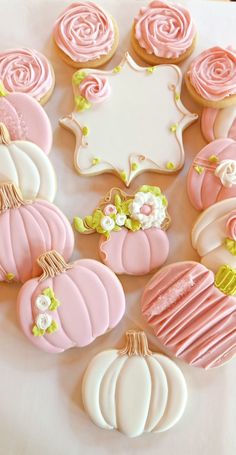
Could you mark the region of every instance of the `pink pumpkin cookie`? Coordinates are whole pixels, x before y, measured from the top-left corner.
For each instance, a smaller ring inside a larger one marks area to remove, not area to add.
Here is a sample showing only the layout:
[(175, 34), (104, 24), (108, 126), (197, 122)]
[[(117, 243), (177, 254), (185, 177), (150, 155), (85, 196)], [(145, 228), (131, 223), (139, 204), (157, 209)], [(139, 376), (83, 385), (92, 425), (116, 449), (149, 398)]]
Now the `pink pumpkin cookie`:
[(193, 206), (198, 210), (203, 210), (217, 202), (226, 199), (236, 196), (236, 142), (235, 140), (228, 138), (216, 140), (204, 147), (196, 156), (191, 166), (188, 174), (187, 189), (189, 198)]
[(10, 183), (0, 184), (0, 282), (20, 281), (24, 282), (33, 277), (39, 276), (40, 272), (40, 268), (36, 262), (38, 256), (50, 249), (56, 248), (67, 260), (71, 257), (74, 245), (74, 238), (72, 229), (69, 222), (60, 210), (54, 205), (44, 200), (37, 199), (33, 202), (23, 200), (20, 190), (13, 184)]
[(48, 101), (54, 89), (55, 81), (54, 70), (46, 57), (36, 50), (27, 48), (18, 48), (14, 49), (10, 49), (0, 52), (0, 78), (6, 90), (11, 93), (19, 92), (30, 95), (43, 105)]
[(52, 144), (52, 130), (49, 118), (44, 110), (37, 101), (26, 93), (7, 93), (3, 86), (0, 86), (0, 122), (5, 124), (10, 134), (11, 140), (26, 140), (34, 143), (40, 147), (47, 155), (50, 152)]
[(97, 261), (89, 259), (78, 260), (68, 265), (61, 255), (54, 251), (50, 251), (39, 257), (38, 264), (44, 273), (38, 278), (32, 279), (24, 284), (20, 291), (17, 301), (17, 306), (20, 323), (23, 331), (30, 341), (39, 348), (50, 353), (59, 353), (76, 346), (81, 347), (88, 345), (98, 337), (117, 325), (123, 316), (125, 309), (125, 297), (121, 284), (114, 274), (105, 266)]
[(140, 275), (148, 274), (153, 270), (159, 267), (166, 261), (169, 250), (169, 241), (165, 231), (169, 228), (170, 218), (167, 212), (167, 200), (158, 187), (153, 187), (144, 185), (132, 196), (125, 193), (117, 188), (111, 190), (100, 203), (98, 208), (94, 211), (92, 216), (88, 216), (83, 220), (80, 218), (75, 218), (74, 222), (76, 230), (81, 233), (86, 234), (97, 232), (101, 234), (99, 245), (99, 253), (102, 261), (117, 274)]
[(158, 340), (173, 354), (191, 365), (207, 369), (220, 366), (232, 358), (236, 353), (236, 297), (236, 271), (227, 265), (221, 266), (216, 275), (203, 265), (196, 262), (188, 261), (169, 265), (158, 271), (145, 287), (141, 304), (143, 316), (152, 328)]
[(223, 138), (231, 138), (236, 140), (236, 106), (232, 105), (227, 108), (223, 109), (204, 108), (202, 113), (201, 120), (201, 127), (202, 133), (206, 141), (210, 142), (216, 139)]

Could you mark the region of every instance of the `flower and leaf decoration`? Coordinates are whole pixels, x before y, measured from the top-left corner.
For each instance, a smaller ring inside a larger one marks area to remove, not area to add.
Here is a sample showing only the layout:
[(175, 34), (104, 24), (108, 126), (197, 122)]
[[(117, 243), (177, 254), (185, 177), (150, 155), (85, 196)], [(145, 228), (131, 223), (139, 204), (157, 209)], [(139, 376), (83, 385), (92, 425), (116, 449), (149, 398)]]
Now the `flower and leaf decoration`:
[(225, 246), (228, 251), (233, 255), (236, 256), (236, 210), (235, 210), (231, 212), (227, 220), (226, 225), (226, 233), (227, 237), (225, 239)]
[(74, 74), (72, 79), (75, 97), (74, 96), (75, 105), (75, 109), (80, 112), (81, 112), (92, 107), (93, 104), (98, 104), (106, 100), (110, 95), (111, 91), (111, 87), (109, 82), (107, 78), (103, 75), (93, 73), (89, 73), (83, 70), (79, 70)]
[(52, 315), (47, 311), (52, 312), (56, 311), (60, 304), (59, 300), (56, 297), (52, 288), (47, 288), (36, 298), (35, 303), (36, 312), (37, 312), (35, 319), (35, 324), (32, 330), (33, 335), (37, 337), (40, 336), (44, 336), (47, 332), (47, 334), (51, 334), (58, 330), (58, 324), (53, 319)]
[(74, 224), (75, 228), (79, 233), (88, 234), (95, 232), (103, 234), (108, 240), (112, 231), (116, 232), (124, 228), (134, 232), (143, 229), (148, 229), (154, 227), (166, 230), (169, 226), (170, 222), (170, 218), (167, 210), (168, 202), (166, 198), (162, 193), (159, 187), (154, 186), (142, 185), (134, 195), (129, 195), (118, 188), (113, 188), (105, 197), (94, 211), (92, 215), (87, 216), (83, 219), (79, 217), (74, 217)]

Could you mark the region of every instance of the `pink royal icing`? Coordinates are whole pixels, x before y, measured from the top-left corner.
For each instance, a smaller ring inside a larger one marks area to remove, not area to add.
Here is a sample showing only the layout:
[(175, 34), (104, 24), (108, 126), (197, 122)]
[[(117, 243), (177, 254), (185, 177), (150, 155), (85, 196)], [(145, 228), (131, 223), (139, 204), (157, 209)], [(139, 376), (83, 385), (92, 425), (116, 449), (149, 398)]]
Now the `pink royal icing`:
[(83, 79), (79, 86), (79, 90), (81, 95), (82, 96), (90, 102), (94, 104), (97, 104), (104, 101), (105, 100), (109, 97), (111, 91), (111, 87), (108, 80), (105, 76), (101, 76), (93, 74), (90, 74)]
[[(202, 112), (201, 121), (201, 128), (204, 138), (209, 142), (219, 138), (227, 137), (236, 140), (236, 114), (231, 115), (229, 120), (229, 109), (225, 109), (204, 108)], [(229, 108), (232, 110), (236, 113), (236, 107), (234, 106)]]
[(228, 219), (227, 220), (226, 227), (226, 231), (227, 237), (229, 237), (231, 239), (236, 240), (236, 211), (232, 211), (230, 214)]
[(47, 155), (50, 152), (52, 144), (52, 128), (48, 117), (45, 111), (39, 103), (32, 97), (24, 93), (11, 93), (6, 96), (0, 96), (0, 122), (4, 123), (9, 131), (11, 140), (26, 140), (34, 143), (40, 147)]
[(219, 366), (227, 361), (236, 354), (236, 297), (224, 295), (214, 284), (214, 274), (203, 265), (195, 262), (179, 262), (165, 267), (154, 276), (146, 286), (143, 293), (141, 306), (143, 315), (152, 328), (159, 341), (173, 354), (194, 366), (208, 369)]
[(85, 62), (97, 59), (108, 54), (112, 47), (115, 39), (115, 34), (113, 22), (110, 16), (99, 6), (92, 2), (77, 2), (79, 3), (74, 3), (67, 7), (58, 18), (54, 26), (53, 33), (55, 41), (59, 48), (75, 62)]
[(217, 101), (221, 100), (229, 96), (236, 94), (236, 52), (228, 48), (214, 47), (204, 51), (194, 59), (188, 71), (188, 75), (191, 83), (194, 88), (199, 95), (206, 100)]
[(143, 7), (135, 18), (134, 20), (135, 26), (135, 36), (140, 46), (145, 49), (148, 54), (153, 54), (158, 57), (171, 58), (177, 58), (187, 50), (191, 45), (196, 32), (195, 25), (194, 25), (189, 11), (180, 5), (176, 5), (163, 1), (157, 1), (159, 0), (150, 2), (149, 7)]
[(53, 77), (51, 67), (46, 57), (42, 54), (35, 50), (26, 48), (12, 49), (0, 52), (0, 80), (2, 81), (5, 88), (8, 92), (19, 92), (28, 94), (39, 101), (49, 92), (53, 84)]

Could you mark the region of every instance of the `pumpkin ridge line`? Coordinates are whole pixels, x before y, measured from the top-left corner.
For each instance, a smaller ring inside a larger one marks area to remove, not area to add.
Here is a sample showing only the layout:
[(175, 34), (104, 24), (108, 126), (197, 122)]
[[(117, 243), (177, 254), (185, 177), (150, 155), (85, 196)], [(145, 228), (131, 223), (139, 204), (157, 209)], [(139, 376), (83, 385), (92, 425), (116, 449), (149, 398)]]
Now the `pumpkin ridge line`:
[[(105, 374), (102, 378), (99, 385), (99, 394), (98, 399), (100, 411), (104, 420), (108, 426), (109, 426), (114, 429), (117, 429), (117, 416), (116, 409), (117, 411), (116, 400), (116, 384), (115, 384), (114, 403), (113, 403), (115, 411), (115, 424), (114, 426), (109, 422), (106, 420), (102, 411), (101, 398), (101, 390), (102, 384), (106, 375), (110, 369), (118, 359), (119, 358), (118, 354), (118, 350), (117, 353), (117, 357), (110, 363), (108, 368), (107, 369)], [(122, 369), (123, 363), (122, 365), (121, 363), (119, 372), (117, 376), (117, 377), (119, 376)]]
[[(21, 149), (18, 145), (18, 141), (15, 141), (14, 146), (17, 150), (12, 153), (15, 153), (19, 154), (21, 153), (25, 158), (28, 161), (29, 167), (34, 168), (37, 174), (39, 182), (34, 198), (36, 198), (40, 197), (39, 194), (41, 183), (41, 176), (39, 172), (38, 168), (35, 163), (35, 162), (32, 158), (26, 151)], [(17, 169), (18, 177), (18, 178), (20, 182), (19, 186), (21, 189), (21, 179), (19, 179), (20, 174)], [(33, 155), (35, 155), (34, 152)], [(35, 156), (34, 157), (35, 159)]]
[[(13, 260), (14, 265), (15, 263), (15, 267), (17, 274), (18, 280), (21, 281), (21, 274), (19, 273), (18, 266), (15, 256), (13, 248), (12, 235), (13, 231), (12, 226), (12, 212), (11, 210), (7, 210), (7, 211), (9, 218), (9, 229), (10, 233), (9, 238), (12, 254)], [(19, 210), (18, 211), (19, 213)]]
[[(33, 217), (32, 212), (36, 213), (36, 217), (37, 217), (39, 216), (43, 225), (45, 226), (45, 229), (50, 236), (50, 230), (48, 225), (47, 218), (42, 214), (41, 209), (41, 199), (39, 203), (39, 201), (32, 202), (34, 203), (30, 205), (30, 211), (28, 205), (24, 206), (24, 207), (28, 213), (30, 213)], [(44, 251), (46, 251), (48, 250), (47, 246), (46, 237), (40, 228), (41, 233), (44, 241), (45, 243), (45, 247)], [(38, 224), (37, 218), (35, 218), (35, 220), (39, 228), (39, 222)], [(51, 238), (50, 240), (49, 244), (51, 242)]]
[[(66, 246), (67, 248), (67, 243), (69, 236), (67, 236), (67, 230), (64, 213), (60, 212), (58, 208), (58, 207), (46, 200), (40, 200), (40, 207), (39, 205), (40, 210), (39, 211), (42, 217), (45, 219), (45, 216), (41, 213), (44, 213), (44, 211), (51, 212), (58, 217), (57, 224), (60, 222), (64, 232), (64, 241), (63, 248), (61, 248), (62, 253), (59, 253), (64, 257)], [(52, 244), (53, 237), (52, 234), (51, 229), (47, 223), (50, 234), (51, 240), (51, 246)], [(50, 216), (49, 214), (49, 218), (50, 220)], [(49, 249), (45, 250), (46, 251)]]
[(159, 354), (156, 352), (149, 356), (145, 357), (146, 362), (149, 370), (149, 372), (151, 379), (151, 389), (150, 400), (148, 409), (149, 409), (144, 428), (144, 430), (142, 431), (146, 432), (147, 421), (149, 420), (150, 422), (151, 418), (150, 415), (150, 411), (152, 403), (153, 389), (153, 378), (155, 378), (151, 369), (150, 361), (152, 361), (152, 360), (158, 364), (158, 366), (163, 373), (163, 377), (164, 376), (166, 380), (167, 390), (167, 397), (163, 413), (160, 417), (158, 421), (151, 425), (150, 424), (151, 428), (148, 432), (155, 432), (155, 430), (158, 425), (161, 421), (165, 414), (166, 409), (168, 402), (168, 391), (169, 393), (168, 386), (168, 382), (166, 373), (163, 367), (160, 363), (157, 357)]
[(12, 144), (9, 144), (9, 147), (5, 146), (6, 152), (7, 150), (8, 157), (11, 162), (13, 170), (13, 172), (15, 167), (15, 173), (17, 180), (16, 186), (21, 187), (19, 179), (19, 175), (18, 171), (17, 166), (14, 159), (12, 155), (12, 149), (11, 151)]
[[(33, 252), (31, 243), (28, 237), (28, 232), (26, 224), (23, 218), (22, 214), (20, 210), (18, 210), (18, 214), (19, 213), (23, 223), (26, 235), (27, 242), (29, 247), (30, 258), (31, 262), (31, 275), (33, 275), (33, 270), (35, 264), (36, 266), (36, 257), (35, 259), (35, 263), (34, 265), (33, 256)], [(44, 244), (45, 246), (45, 243), (44, 236), (36, 219), (33, 215), (32, 210), (35, 211), (34, 203), (33, 203), (29, 206), (26, 205), (21, 208), (24, 209), (25, 209), (30, 217), (33, 218), (33, 219), (37, 225), (37, 228), (39, 228), (39, 230), (42, 236)]]

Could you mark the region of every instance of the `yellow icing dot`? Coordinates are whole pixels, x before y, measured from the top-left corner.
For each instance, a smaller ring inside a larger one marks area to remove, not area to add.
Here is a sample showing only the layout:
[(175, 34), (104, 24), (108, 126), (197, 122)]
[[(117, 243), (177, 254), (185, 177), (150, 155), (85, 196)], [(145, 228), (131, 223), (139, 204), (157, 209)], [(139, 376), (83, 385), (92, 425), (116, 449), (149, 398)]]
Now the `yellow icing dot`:
[(152, 74), (154, 72), (155, 68), (154, 66), (152, 67), (148, 67), (146, 70), (148, 74)]
[(121, 71), (122, 67), (119, 65), (120, 66), (116, 66), (113, 70), (113, 73), (119, 73)]
[(180, 100), (180, 95), (177, 91), (175, 94), (175, 100), (178, 101)]
[(125, 182), (127, 181), (127, 175), (125, 171), (121, 171), (120, 174), (121, 179)]
[(86, 136), (89, 134), (89, 128), (86, 126), (85, 125), (82, 129), (82, 133), (85, 137)]
[(6, 276), (7, 281), (12, 281), (15, 277), (16, 276), (12, 273), (7, 273)]
[(200, 175), (204, 172), (204, 167), (200, 166), (194, 166), (194, 170)]
[(172, 133), (175, 133), (178, 127), (178, 123), (171, 125), (170, 130)]
[(211, 155), (208, 159), (211, 163), (218, 163), (219, 162), (219, 158), (215, 155)]
[(171, 170), (175, 169), (175, 166), (173, 162), (167, 162), (166, 165), (166, 169)]
[(139, 165), (135, 162), (133, 162), (131, 166), (132, 171), (134, 171), (138, 169), (139, 167)]
[(96, 165), (100, 163), (101, 162), (101, 158), (97, 157), (95, 157), (94, 159), (93, 157), (92, 164), (92, 165)]

